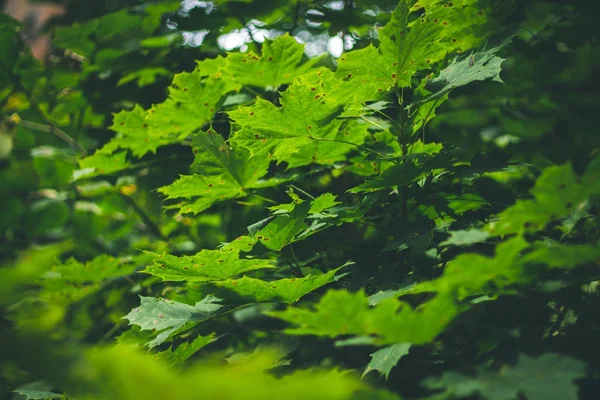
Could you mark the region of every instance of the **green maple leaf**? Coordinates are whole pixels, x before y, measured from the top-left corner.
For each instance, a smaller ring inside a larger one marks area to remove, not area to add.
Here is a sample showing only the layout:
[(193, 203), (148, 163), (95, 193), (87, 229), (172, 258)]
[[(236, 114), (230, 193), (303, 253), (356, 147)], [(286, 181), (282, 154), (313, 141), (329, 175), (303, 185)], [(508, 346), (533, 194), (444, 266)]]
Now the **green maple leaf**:
[(300, 76), (280, 97), (281, 108), (270, 102), (259, 98), (253, 106), (245, 107), (229, 112), (229, 116), (241, 127), (232, 138), (233, 143), (248, 149), (253, 156), (269, 154), (275, 159), (279, 161), (287, 160), (295, 153), (306, 147), (314, 146), (315, 139), (324, 138), (337, 133), (342, 125), (342, 121), (334, 120), (335, 116), (341, 114), (344, 100), (330, 93), (332, 80), (330, 71), (322, 69), (318, 72)]
[(254, 236), (241, 236), (228, 243), (224, 243), (222, 247), (221, 246), (221, 251), (226, 252), (232, 251), (247, 252), (251, 251), (256, 243), (258, 242), (258, 238)]
[(287, 33), (273, 40), (265, 40), (262, 47), (260, 56), (251, 52), (245, 53), (229, 53), (224, 70), (238, 82), (243, 85), (262, 87), (277, 87), (283, 84), (290, 83), (297, 77), (307, 72), (319, 59), (315, 58), (302, 63), (304, 56), (304, 45), (300, 44)]
[(272, 41), (265, 42), (262, 56), (251, 54), (231, 53), (226, 57), (219, 57), (198, 62), (195, 71), (179, 73), (175, 76), (169, 90), (169, 98), (145, 111), (137, 105), (132, 111), (122, 111), (115, 115), (111, 129), (117, 132), (116, 136), (99, 151), (104, 154), (109, 154), (119, 149), (129, 149), (135, 157), (141, 157), (148, 153), (154, 153), (158, 147), (178, 142), (190, 135), (211, 121), (220, 105), (224, 96), (233, 91), (238, 91), (245, 85), (262, 86), (278, 86), (285, 83), (291, 83), (294, 78), (307, 72), (319, 60), (315, 59), (302, 63), (304, 47), (287, 34)]
[(422, 167), (418, 166), (415, 162), (406, 160), (408, 161), (394, 165), (388, 168), (379, 175), (375, 179), (369, 180), (364, 183), (349, 190), (351, 193), (357, 193), (382, 189), (390, 187), (395, 187), (409, 184), (416, 180), (426, 172)]
[(135, 271), (137, 259), (130, 260), (114, 257), (105, 254), (99, 256), (84, 264), (79, 262), (74, 259), (70, 259), (63, 264), (53, 267), (50, 276), (50, 280), (60, 276), (61, 281), (81, 283), (92, 282), (100, 282), (112, 277), (127, 275)]
[(363, 377), (371, 371), (376, 370), (387, 379), (391, 370), (398, 362), (401, 358), (409, 353), (409, 350), (412, 345), (408, 343), (399, 343), (383, 348), (371, 354), (372, 359), (362, 374)]
[(324, 274), (308, 276), (301, 278), (288, 278), (271, 281), (266, 281), (252, 278), (244, 277), (240, 279), (213, 282), (214, 284), (222, 288), (230, 290), (243, 297), (250, 298), (258, 302), (276, 301), (291, 304), (297, 301), (307, 294), (331, 282), (335, 274), (348, 263), (343, 266), (339, 267)]
[(546, 353), (536, 358), (521, 354), (516, 365), (503, 367), (498, 371), (489, 371), (480, 367), (475, 377), (466, 376), (455, 372), (445, 372), (440, 379), (431, 379), (424, 382), (430, 389), (444, 389), (446, 395), (462, 398), (478, 393), (490, 400), (511, 400), (517, 398), (519, 393), (529, 400), (574, 400), (579, 399), (577, 386), (572, 382), (586, 376), (586, 363), (573, 358), (553, 353)]
[(465, 230), (449, 231), (450, 237), (444, 241), (440, 243), (440, 246), (467, 246), (472, 244), (484, 242), (489, 236), (488, 232), (484, 230), (474, 229), (468, 229), (470, 230)]
[(342, 204), (341, 202), (336, 201), (337, 196), (330, 193), (325, 193), (311, 201), (311, 206), (309, 212), (311, 214), (318, 214), (337, 205)]
[(432, 341), (458, 314), (461, 308), (451, 298), (444, 294), (440, 294), (430, 301), (422, 305), (417, 309), (412, 309), (407, 303), (401, 302), (394, 298), (383, 300), (376, 307), (371, 307), (367, 296), (361, 291), (352, 293), (342, 290), (329, 290), (315, 306), (314, 310), (292, 307), (288, 307), (286, 311), (270, 312), (266, 314), (289, 322), (296, 327), (286, 329), (287, 333), (295, 335), (315, 335), (335, 338), (342, 335), (373, 336), (378, 344), (408, 343), (421, 344)]
[(295, 236), (307, 227), (304, 221), (308, 214), (311, 207), (310, 202), (304, 202), (295, 205), (289, 215), (281, 215), (276, 218), (257, 233), (257, 237), (263, 245), (272, 250), (279, 251), (293, 240)]
[(167, 254), (160, 255), (148, 252), (156, 257), (153, 264), (147, 267), (144, 272), (160, 277), (164, 281), (176, 281), (199, 282), (222, 280), (232, 278), (246, 272), (262, 269), (275, 267), (269, 260), (251, 259), (239, 259), (239, 252), (232, 249), (230, 251), (208, 250), (203, 250), (192, 256), (184, 256), (178, 257)]
[(218, 303), (219, 299), (210, 295), (198, 302), (193, 306), (170, 300), (158, 298), (140, 296), (141, 302), (140, 306), (134, 309), (127, 315), (124, 318), (128, 319), (130, 325), (137, 325), (141, 327), (141, 330), (154, 330), (160, 332), (157, 337), (146, 344), (151, 348), (160, 345), (174, 333), (188, 323), (195, 324), (216, 315), (223, 306)]
[(162, 352), (157, 353), (153, 358), (162, 360), (171, 365), (179, 365), (183, 363), (200, 350), (216, 340), (214, 332), (206, 336), (199, 335), (191, 342), (185, 342), (181, 344), (174, 350), (172, 350), (172, 346), (168, 349)]
[(525, 262), (545, 264), (551, 268), (569, 268), (587, 263), (600, 262), (600, 243), (595, 245), (570, 245), (551, 242), (544, 242), (538, 241), (533, 244), (531, 252), (528, 252), (524, 259)]
[(501, 66), (504, 60), (494, 54), (506, 44), (503, 44), (483, 52), (473, 53), (459, 61), (458, 57), (454, 59), (450, 65), (441, 71), (439, 75), (427, 82), (426, 87), (434, 90), (434, 93), (424, 98), (421, 102), (426, 102), (441, 97), (448, 92), (455, 88), (463, 86), (475, 81), (481, 81), (489, 79), (498, 82), (503, 83), (500, 76)]
[(308, 145), (301, 148), (291, 156), (288, 161), (288, 168), (294, 168), (312, 164), (331, 165), (337, 162), (346, 160), (346, 156), (350, 151), (359, 149), (368, 135), (368, 125), (364, 123), (359, 123), (355, 121), (351, 121), (341, 125), (335, 129), (330, 130), (321, 137), (317, 138), (313, 136), (313, 142)]
[(14, 390), (14, 393), (24, 396), (25, 400), (52, 399), (59, 399), (64, 398), (64, 395), (57, 393), (52, 391), (53, 387), (47, 383), (43, 381), (37, 381), (23, 385), (18, 388)]
[[(446, 54), (458, 49), (471, 47), (475, 41), (468, 31), (474, 24), (468, 17), (472, 16), (472, 8), (464, 1), (450, 6), (444, 1), (420, 1), (411, 8), (408, 2), (401, 2), (392, 14), (391, 20), (379, 33), (380, 44), (378, 49), (371, 45), (363, 49), (346, 53), (338, 61), (337, 77), (355, 83), (345, 89), (347, 95), (358, 101), (374, 100), (392, 87), (405, 87), (411, 85), (411, 79), (416, 72), (428, 69), (435, 63), (443, 59)], [(485, 22), (486, 18), (484, 14), (479, 14), (477, 24)]]
[(533, 199), (518, 200), (513, 206), (507, 208), (499, 215), (497, 220), (489, 224), (488, 230), (492, 236), (526, 232), (530, 233), (542, 230), (550, 221), (566, 216), (578, 207), (583, 206), (587, 199), (591, 196), (600, 194), (600, 185), (597, 181), (600, 177), (600, 157), (596, 157), (590, 164), (580, 180), (574, 172), (570, 164), (549, 167), (545, 169), (537, 180), (535, 185), (531, 192)]
[(85, 178), (91, 178), (96, 176), (107, 175), (123, 170), (129, 167), (130, 163), (127, 159), (127, 155), (126, 151), (118, 151), (111, 154), (111, 151), (100, 149), (93, 154), (80, 160), (79, 165), (81, 169), (74, 171), (73, 176), (74, 181)]
[(169, 199), (179, 198), (194, 199), (189, 202), (179, 203), (170, 207), (179, 208), (181, 213), (198, 213), (207, 209), (217, 202), (246, 195), (246, 190), (255, 186), (261, 177), (266, 174), (269, 161), (266, 157), (255, 157), (251, 158), (249, 152), (243, 148), (231, 148), (219, 134), (210, 129), (206, 132), (200, 132), (194, 136), (193, 147), (195, 158), (192, 169), (196, 174), (182, 176), (175, 182), (158, 190)]
[(469, 296), (484, 293), (490, 289), (499, 290), (517, 283), (524, 279), (523, 264), (520, 253), (530, 245), (522, 237), (515, 237), (497, 245), (495, 257), (488, 257), (474, 253), (462, 254), (450, 261), (444, 270), (442, 276), (435, 280), (421, 283), (412, 288), (412, 292), (421, 292), (436, 291), (442, 293), (447, 293), (462, 299)]
[(150, 152), (155, 152), (158, 147), (168, 144), (178, 142), (211, 121), (216, 112), (219, 103), (222, 96), (231, 91), (239, 89), (239, 85), (223, 76), (220, 70), (224, 63), (223, 59), (201, 61), (195, 71), (176, 74), (169, 89), (169, 98), (164, 102), (156, 105), (145, 111), (138, 106), (130, 111), (123, 111), (115, 115), (111, 129), (119, 134), (105, 146), (102, 151), (113, 151), (118, 148), (129, 149), (135, 157), (140, 157)]

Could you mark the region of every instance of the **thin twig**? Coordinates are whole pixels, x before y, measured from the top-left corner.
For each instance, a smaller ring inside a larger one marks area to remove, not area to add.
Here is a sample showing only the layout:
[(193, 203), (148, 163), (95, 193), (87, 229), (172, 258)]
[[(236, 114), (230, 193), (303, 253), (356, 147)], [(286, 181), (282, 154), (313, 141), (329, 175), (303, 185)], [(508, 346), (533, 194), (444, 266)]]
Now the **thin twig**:
[[(76, 149), (84, 155), (87, 154), (86, 150), (73, 138), (55, 125), (53, 121), (49, 118), (41, 108), (31, 92), (24, 86), (18, 76), (13, 73), (12, 69), (7, 66), (1, 59), (0, 61), (0, 67), (8, 74), (17, 90), (22, 92), (43, 121), (48, 125), (45, 129), (35, 129), (38, 130), (51, 133), (61, 140), (69, 144), (72, 148)], [(39, 128), (45, 125), (37, 124)], [(31, 125), (28, 128), (33, 129)], [(29, 123), (34, 124), (36, 123)]]
[(288, 187), (289, 187), (296, 190), (312, 200), (316, 200), (314, 196), (313, 196), (309, 193), (298, 187), (292, 184), (288, 185)]
[(382, 158), (387, 159), (392, 159), (393, 157), (388, 156), (384, 154), (368, 148), (364, 146), (358, 144), (343, 140), (331, 139), (323, 138), (319, 138), (309, 135), (308, 138), (309, 138), (316, 141), (324, 141), (347, 144), (354, 146), (363, 150), (377, 155)]
[[(422, 136), (423, 150), (423, 154), (425, 151), (425, 127), (430, 115), (433, 111), (436, 105), (439, 98), (437, 98), (431, 107), (423, 120), (422, 129)], [(412, 153), (412, 149), (414, 148), (414, 144), (413, 144), (410, 149), (409, 154)]]
[(151, 231), (158, 237), (167, 243), (169, 247), (172, 251), (176, 251), (176, 248), (170, 243), (168, 238), (162, 232), (159, 227), (140, 206), (136, 203), (134, 199), (129, 196), (119, 192), (119, 194), (133, 209), (140, 217), (144, 223), (144, 224), (148, 226)]
[(384, 117), (390, 120), (390, 122), (394, 123), (395, 124), (399, 127), (402, 128), (402, 125), (401, 125), (391, 117), (386, 114), (380, 110), (378, 110), (367, 105), (364, 105), (364, 107), (369, 109), (375, 112), (380, 114)]
[(24, 120), (20, 120), (18, 124), (28, 129), (42, 132), (53, 133), (57, 137), (63, 141), (67, 143), (81, 152), (85, 155), (87, 152), (78, 143), (78, 142), (62, 130), (54, 125), (49, 125), (41, 124), (30, 121)]

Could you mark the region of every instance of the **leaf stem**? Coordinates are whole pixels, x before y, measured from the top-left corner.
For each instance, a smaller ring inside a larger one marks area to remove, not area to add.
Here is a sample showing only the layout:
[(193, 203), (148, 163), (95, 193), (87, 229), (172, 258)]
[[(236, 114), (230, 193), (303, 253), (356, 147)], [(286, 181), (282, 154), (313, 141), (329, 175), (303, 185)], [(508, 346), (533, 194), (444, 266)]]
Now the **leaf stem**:
[(350, 145), (354, 146), (363, 150), (377, 155), (382, 158), (387, 159), (392, 159), (393, 157), (388, 156), (384, 154), (368, 148), (364, 146), (354, 143), (348, 141), (335, 139), (319, 138), (309, 135), (308, 138), (309, 138), (316, 141), (324, 141), (341, 143)]
[(170, 242), (167, 236), (163, 234), (160, 228), (150, 217), (137, 203), (133, 198), (120, 192), (119, 194), (123, 200), (127, 202), (140, 217), (146, 226), (148, 226), (151, 232), (164, 241), (168, 244), (169, 248), (173, 251), (177, 250)]

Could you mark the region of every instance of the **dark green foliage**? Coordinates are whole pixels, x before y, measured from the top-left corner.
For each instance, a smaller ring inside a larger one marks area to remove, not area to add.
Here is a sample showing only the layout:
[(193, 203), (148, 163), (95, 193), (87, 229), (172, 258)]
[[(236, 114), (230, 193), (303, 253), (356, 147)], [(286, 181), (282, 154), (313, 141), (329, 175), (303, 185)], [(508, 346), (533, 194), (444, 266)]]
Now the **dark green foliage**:
[(70, 2), (66, 15), (48, 25), (54, 50), (43, 60), (34, 60), (21, 34), (28, 27), (3, 14), (0, 18), (0, 380), (5, 394), (34, 399), (429, 399), (595, 399), (600, 391), (600, 353), (597, 349), (600, 265), (600, 158), (598, 68), (597, 9), (585, 1), (390, 0), (372, 1), (192, 1)]

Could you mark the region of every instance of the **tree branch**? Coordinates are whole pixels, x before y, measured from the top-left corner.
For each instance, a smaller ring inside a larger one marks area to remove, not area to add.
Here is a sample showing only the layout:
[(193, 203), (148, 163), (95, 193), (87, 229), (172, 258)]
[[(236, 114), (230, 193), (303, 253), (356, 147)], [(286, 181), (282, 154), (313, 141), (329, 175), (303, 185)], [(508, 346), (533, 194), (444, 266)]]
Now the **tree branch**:
[(48, 117), (38, 104), (33, 95), (22, 83), (18, 76), (16, 76), (10, 68), (0, 59), (0, 66), (8, 75), (18, 91), (23, 93), (31, 105), (36, 111), (40, 117), (48, 126), (27, 121), (19, 121), (22, 125), (31, 129), (54, 134), (58, 138), (68, 144), (73, 148), (85, 155), (87, 154), (86, 150), (73, 138), (56, 126), (52, 120)]

